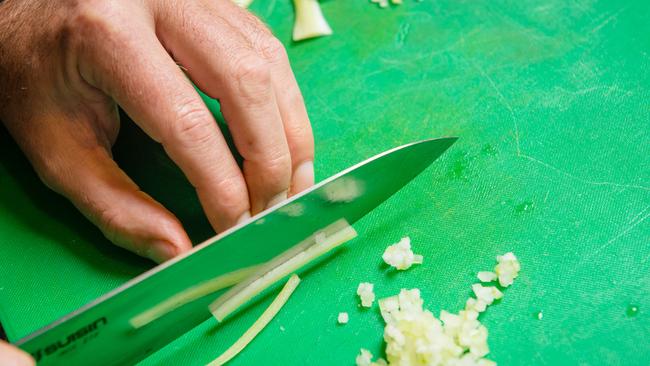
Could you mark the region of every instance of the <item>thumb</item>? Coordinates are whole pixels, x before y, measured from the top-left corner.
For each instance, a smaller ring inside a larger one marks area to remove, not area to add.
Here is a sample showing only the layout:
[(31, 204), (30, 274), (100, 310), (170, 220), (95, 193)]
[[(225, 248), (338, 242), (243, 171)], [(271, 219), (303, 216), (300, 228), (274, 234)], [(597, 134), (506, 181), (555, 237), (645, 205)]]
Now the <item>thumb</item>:
[(190, 249), (192, 245), (179, 220), (170, 212), (139, 188), (113, 160), (108, 146), (79, 131), (92, 130), (83, 118), (76, 120), (72, 124), (69, 116), (52, 116), (52, 121), (38, 121), (49, 127), (46, 132), (38, 128), (32, 128), (28, 138), (20, 138), (16, 139), (32, 162), (35, 169), (45, 184), (55, 191), (65, 196), (115, 244), (129, 250), (158, 262), (162, 262)]
[(7, 366), (26, 366), (35, 365), (35, 363), (31, 356), (25, 352), (2, 341), (0, 341), (0, 365)]
[(170, 212), (139, 188), (117, 165), (104, 148), (98, 146), (92, 149), (80, 148), (75, 160), (67, 159), (61, 165), (73, 165), (56, 170), (59, 172), (48, 182), (50, 186), (70, 199), (75, 206), (91, 221), (100, 228), (106, 237), (117, 245), (160, 263), (190, 249), (191, 243), (178, 219)]

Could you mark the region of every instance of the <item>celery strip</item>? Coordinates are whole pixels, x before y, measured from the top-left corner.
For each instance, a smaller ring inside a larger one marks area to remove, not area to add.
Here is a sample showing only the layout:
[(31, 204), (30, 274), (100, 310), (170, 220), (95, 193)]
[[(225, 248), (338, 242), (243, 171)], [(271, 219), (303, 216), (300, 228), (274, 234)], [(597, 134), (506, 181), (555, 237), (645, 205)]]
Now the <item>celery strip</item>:
[(230, 347), (225, 352), (212, 362), (207, 365), (210, 366), (217, 366), (222, 365), (229, 361), (236, 356), (260, 333), (277, 314), (286, 303), (300, 282), (300, 278), (296, 274), (292, 274), (291, 276), (280, 292), (270, 305), (245, 333)]

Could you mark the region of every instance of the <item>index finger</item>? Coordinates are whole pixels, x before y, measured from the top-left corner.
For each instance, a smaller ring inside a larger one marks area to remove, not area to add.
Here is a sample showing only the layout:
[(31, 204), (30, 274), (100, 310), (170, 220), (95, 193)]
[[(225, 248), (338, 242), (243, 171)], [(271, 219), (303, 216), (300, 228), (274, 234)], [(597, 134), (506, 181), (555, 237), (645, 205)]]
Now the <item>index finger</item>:
[[(111, 95), (149, 136), (161, 143), (169, 155), (183, 171), (190, 182), (196, 189), (205, 213), (215, 230), (221, 231), (248, 217), (250, 208), (246, 182), (213, 117), (188, 80), (159, 42), (153, 29), (147, 24), (124, 23), (118, 30), (113, 24), (99, 27), (101, 33), (109, 29), (109, 35), (101, 34), (103, 46), (97, 47), (98, 41), (89, 36), (87, 43), (93, 42), (83, 52), (84, 62), (79, 68), (85, 79)], [(111, 18), (114, 23), (119, 16)]]

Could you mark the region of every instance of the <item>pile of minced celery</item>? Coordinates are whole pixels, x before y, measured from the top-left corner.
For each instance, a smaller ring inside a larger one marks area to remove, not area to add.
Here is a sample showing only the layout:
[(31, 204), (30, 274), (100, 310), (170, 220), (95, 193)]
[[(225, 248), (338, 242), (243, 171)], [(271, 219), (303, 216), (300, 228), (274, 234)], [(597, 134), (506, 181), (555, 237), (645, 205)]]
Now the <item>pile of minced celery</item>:
[[(424, 309), (419, 289), (402, 289), (397, 295), (378, 300), (380, 312), (385, 322), (384, 333), (386, 360), (379, 358), (373, 361), (373, 356), (367, 349), (362, 349), (356, 360), (356, 366), (380, 366), (384, 365), (405, 366), (474, 366), (488, 366), (496, 364), (484, 357), (490, 352), (487, 342), (488, 332), (478, 319), (480, 313), (496, 299), (500, 299), (504, 295), (497, 287), (476, 283), (472, 287), (475, 297), (468, 298), (464, 309), (455, 314), (443, 310), (438, 318), (428, 310)], [(518, 275), (520, 265), (515, 255), (511, 252), (496, 257), (497, 263), (493, 271), (481, 271), (477, 276), (481, 283), (497, 283), (504, 288), (510, 286)], [(399, 270), (406, 270), (414, 264), (422, 264), (422, 256), (413, 254), (408, 236), (385, 250), (383, 259), (386, 263)], [(359, 285), (357, 292), (363, 307), (371, 307), (375, 298), (373, 284), (364, 282)]]

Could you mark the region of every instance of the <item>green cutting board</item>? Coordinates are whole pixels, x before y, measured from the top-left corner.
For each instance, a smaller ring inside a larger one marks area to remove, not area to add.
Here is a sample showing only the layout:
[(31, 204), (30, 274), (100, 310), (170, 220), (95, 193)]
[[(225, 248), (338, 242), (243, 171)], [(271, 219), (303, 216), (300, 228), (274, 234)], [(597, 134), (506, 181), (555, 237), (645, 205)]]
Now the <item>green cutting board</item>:
[[(650, 23), (649, 1), (487, 1), (405, 0), (403, 5), (382, 10), (364, 0), (324, 1), (321, 6), (335, 33), (331, 37), (291, 44), (292, 9), (289, 1), (257, 0), (252, 7), (285, 43), (312, 119), (317, 148), (316, 173), (320, 180), (358, 161), (399, 144), (430, 137), (453, 135), (461, 137), (451, 150), (407, 187), (354, 226), (361, 235), (328, 261), (303, 276), (304, 281), (276, 319), (232, 364), (311, 365), (351, 365), (361, 346), (381, 355), (383, 325), (376, 310), (359, 310), (355, 290), (359, 281), (373, 282), (379, 298), (397, 293), (400, 288), (420, 288), (429, 310), (460, 310), (479, 271), (493, 268), (495, 255), (514, 250), (522, 262), (522, 273), (501, 301), (480, 317), (489, 330), (490, 358), (504, 365), (557, 364), (650, 365)], [(44, 188), (4, 130), (0, 134), (0, 320), (13, 341), (74, 310), (150, 268), (152, 264), (111, 245), (71, 205)], [(160, 149), (129, 122), (125, 122), (114, 155), (141, 186), (178, 215), (196, 243), (213, 234), (188, 183)], [(221, 326), (211, 319), (142, 362), (146, 365), (204, 364), (219, 355), (252, 323), (271, 299), (267, 297)], [(409, 234), (416, 252), (424, 255), (424, 264), (397, 275), (380, 264), (383, 248)], [(338, 312), (348, 311), (351, 320), (345, 327), (335, 324)]]

